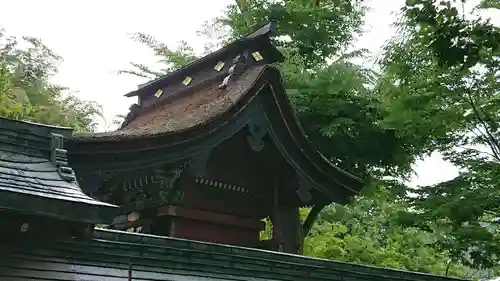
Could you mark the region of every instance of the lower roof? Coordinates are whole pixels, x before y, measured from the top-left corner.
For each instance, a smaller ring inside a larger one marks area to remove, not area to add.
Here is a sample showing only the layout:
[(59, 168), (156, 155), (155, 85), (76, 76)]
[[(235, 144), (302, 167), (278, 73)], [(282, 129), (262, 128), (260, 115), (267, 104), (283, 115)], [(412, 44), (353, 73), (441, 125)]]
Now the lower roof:
[(73, 240), (57, 241), (30, 241), (17, 244), (3, 240), (0, 243), (0, 279), (13, 281), (30, 280), (82, 280), (91, 281), (150, 280), (201, 281), (224, 280), (261, 281), (265, 280), (308, 281), (336, 280), (365, 281), (394, 281), (399, 280), (412, 281), (423, 280), (444, 281), (459, 280), (451, 278), (365, 266), (266, 251), (141, 234), (106, 230), (96, 230), (92, 241), (77, 241)]
[(59, 152), (63, 152), (57, 159), (61, 164), (55, 163), (54, 159), (55, 148), (51, 148), (52, 134), (62, 137), (71, 135), (71, 131), (66, 128), (57, 127), (12, 120), (0, 117), (0, 209), (18, 213), (93, 224), (110, 222), (114, 216), (116, 206), (95, 200), (82, 192), (71, 168), (64, 163), (64, 150), (60, 147)]

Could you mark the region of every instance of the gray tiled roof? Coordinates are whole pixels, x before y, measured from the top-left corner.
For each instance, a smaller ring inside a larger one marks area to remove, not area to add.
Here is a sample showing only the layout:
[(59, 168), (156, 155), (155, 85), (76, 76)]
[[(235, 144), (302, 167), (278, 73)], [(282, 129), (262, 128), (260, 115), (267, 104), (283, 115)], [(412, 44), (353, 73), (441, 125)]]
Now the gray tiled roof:
[[(335, 280), (354, 281), (450, 281), (459, 279), (351, 264), (294, 255), (252, 249), (140, 234), (116, 231), (96, 230), (92, 241), (79, 241), (71, 240), (46, 242), (42, 244), (34, 241), (35, 245), (27, 243), (20, 245), (3, 245), (7, 242), (2, 241), (0, 245), (0, 280), (75, 280), (98, 281), (139, 280), (168, 280), (183, 281), (192, 280), (201, 281), (224, 280), (259, 281), (331, 281)], [(128, 279), (130, 271), (132, 279)]]
[[(0, 118), (0, 208), (21, 213), (89, 223), (103, 223), (113, 218), (115, 206), (95, 200), (83, 193), (78, 184), (70, 167), (66, 166), (58, 167), (51, 158), (51, 133), (65, 136), (71, 135), (71, 130), (64, 128), (42, 125)], [(69, 177), (65, 176), (61, 169), (68, 173)]]

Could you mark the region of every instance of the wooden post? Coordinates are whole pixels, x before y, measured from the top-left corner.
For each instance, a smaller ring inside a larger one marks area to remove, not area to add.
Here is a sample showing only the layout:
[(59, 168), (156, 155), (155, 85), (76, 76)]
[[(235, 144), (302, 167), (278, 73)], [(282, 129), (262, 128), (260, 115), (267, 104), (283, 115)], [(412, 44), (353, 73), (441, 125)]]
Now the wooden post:
[(273, 188), (273, 202), (274, 212), (272, 221), (273, 229), (273, 235), (277, 242), (277, 250), (281, 252), (282, 251), (284, 250), (283, 231), (280, 215), (280, 210), (279, 187), (279, 180), (275, 180)]
[(131, 260), (129, 260), (128, 271), (128, 281), (132, 281), (132, 265)]
[(276, 180), (274, 184), (274, 204), (273, 227), (273, 234), (277, 241), (280, 248), (278, 250), (283, 252), (297, 254), (301, 254), (303, 246), (303, 236), (302, 225), (300, 221), (299, 209), (298, 206), (293, 203), (287, 202), (285, 194), (281, 193), (288, 191), (285, 189), (280, 189), (280, 181)]

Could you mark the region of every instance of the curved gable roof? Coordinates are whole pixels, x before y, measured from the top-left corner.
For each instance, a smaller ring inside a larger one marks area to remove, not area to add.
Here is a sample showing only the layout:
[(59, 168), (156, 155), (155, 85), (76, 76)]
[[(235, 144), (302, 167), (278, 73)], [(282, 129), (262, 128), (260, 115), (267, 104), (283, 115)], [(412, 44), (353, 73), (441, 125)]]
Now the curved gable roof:
[(184, 160), (199, 154), (220, 144), (246, 126), (263, 125), (287, 162), (295, 170), (306, 187), (314, 187), (328, 198), (342, 202), (360, 190), (362, 185), (360, 179), (338, 168), (321, 155), (308, 141), (295, 115), (285, 92), (279, 70), (268, 65), (283, 60), (283, 56), (272, 44), (269, 37), (275, 28), (273, 23), (268, 23), (255, 32), (232, 43), (176, 71), (145, 84), (127, 96), (139, 95), (139, 104), (133, 105), (122, 127), (118, 131), (81, 135), (76, 135), (68, 144), (70, 148), (70, 159), (76, 169), (90, 172), (98, 170), (107, 171), (128, 170)]
[[(109, 132), (86, 135), (76, 135), (72, 142), (72, 155), (75, 165), (102, 163), (112, 170), (116, 169), (120, 170), (177, 161), (200, 153), (208, 147), (216, 146), (237, 132), (258, 115), (265, 118), (265, 125), (274, 142), (286, 160), (304, 180), (332, 200), (343, 202), (361, 189), (362, 183), (360, 179), (338, 168), (321, 155), (307, 140), (294, 114), (283, 87), (279, 70), (270, 66), (262, 65), (249, 68), (236, 80), (232, 82), (224, 89), (217, 88), (222, 79), (217, 79), (194, 88), (193, 90), (151, 108), (138, 116), (120, 130)], [(128, 161), (115, 161), (120, 157)], [(109, 158), (112, 154), (117, 156)]]

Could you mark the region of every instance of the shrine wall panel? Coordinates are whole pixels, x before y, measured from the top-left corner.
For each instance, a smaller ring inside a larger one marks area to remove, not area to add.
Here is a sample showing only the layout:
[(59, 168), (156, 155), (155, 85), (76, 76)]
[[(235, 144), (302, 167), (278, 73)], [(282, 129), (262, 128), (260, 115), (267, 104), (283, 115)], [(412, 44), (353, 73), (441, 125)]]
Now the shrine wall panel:
[(259, 244), (259, 230), (257, 229), (242, 228), (228, 225), (216, 224), (208, 222), (187, 219), (179, 218), (175, 218), (173, 224), (171, 235), (173, 237), (177, 237), (181, 238), (214, 243), (254, 247)]

